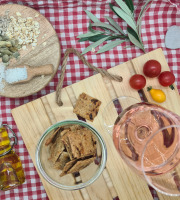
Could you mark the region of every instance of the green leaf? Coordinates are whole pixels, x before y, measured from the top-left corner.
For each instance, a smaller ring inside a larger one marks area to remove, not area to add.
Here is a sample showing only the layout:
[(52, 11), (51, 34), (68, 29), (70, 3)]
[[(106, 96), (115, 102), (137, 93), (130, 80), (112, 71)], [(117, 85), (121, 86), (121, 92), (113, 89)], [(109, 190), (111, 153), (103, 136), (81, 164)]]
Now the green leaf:
[[(109, 35), (100, 35), (102, 34), (90, 37), (82, 38), (79, 40), (78, 41), (78, 42), (82, 42), (87, 41), (95, 42), (103, 38), (108, 36)], [(110, 38), (106, 39), (106, 41), (109, 40), (119, 39), (117, 38), (122, 39), (126, 39), (129, 37), (122, 35), (119, 35), (115, 36), (110, 36), (108, 37)]]
[(113, 8), (115, 6), (113, 4), (109, 3), (110, 8), (117, 16), (121, 18), (115, 11)]
[(105, 17), (109, 22), (109, 23), (115, 27), (118, 31), (124, 35), (125, 35), (125, 34), (119, 25), (111, 18), (107, 16)]
[[(101, 22), (98, 18), (89, 11), (87, 10), (85, 10), (85, 11), (88, 16), (94, 23), (99, 22)], [(105, 30), (107, 29), (102, 28)]]
[(149, 3), (150, 1), (154, 1), (152, 0), (147, 0), (145, 4), (142, 6), (138, 19), (142, 16), (146, 7)]
[(134, 12), (134, 6), (132, 0), (124, 0), (127, 6), (128, 6), (132, 13)]
[(108, 35), (104, 35), (100, 34), (98, 35), (94, 35), (96, 36), (82, 38), (79, 40), (77, 41), (79, 42), (90, 41), (95, 42), (100, 39), (105, 37)]
[(142, 45), (136, 38), (137, 37), (133, 37), (135, 36), (129, 32), (128, 31), (128, 36), (130, 40), (134, 45), (138, 47), (144, 51), (145, 51), (143, 46)]
[[(121, 36), (121, 35), (118, 35), (118, 36), (109, 36), (109, 38), (106, 41), (108, 41), (108, 40), (114, 40), (114, 39), (118, 39), (119, 38), (119, 39), (127, 39), (127, 36)], [(95, 41), (99, 40), (100, 38), (99, 36), (91, 37), (89, 38), (89, 41), (95, 42)], [(100, 35), (106, 37), (107, 35)], [(100, 37), (103, 38), (103, 37)], [(98, 38), (99, 37), (99, 39)], [(96, 38), (95, 38), (96, 37)]]
[(124, 1), (120, 0), (115, 0), (116, 2), (121, 8), (125, 13), (131, 17), (132, 17), (132, 12), (131, 11)]
[(117, 33), (119, 33), (115, 28), (108, 24), (100, 22), (95, 22), (97, 23), (93, 23), (92, 26), (100, 27), (104, 28), (109, 29)]
[(102, 47), (101, 47), (97, 53), (98, 55), (98, 53), (102, 53), (111, 49), (112, 49), (117, 46), (126, 41), (124, 40), (117, 40), (110, 42)]
[(90, 51), (94, 48), (95, 48), (105, 41), (106, 41), (107, 38), (109, 38), (109, 36), (106, 37), (101, 39), (94, 43), (90, 45), (86, 48), (85, 48), (81, 54), (83, 55), (84, 54)]
[[(150, 7), (153, 1), (154, 0), (147, 0), (143, 7), (141, 9), (139, 16), (138, 15), (137, 26), (139, 31), (139, 35), (141, 35), (141, 26), (142, 18), (144, 14), (149, 8)], [(151, 1), (151, 4), (149, 5), (148, 5), (150, 1)]]
[(100, 35), (95, 37), (91, 37), (90, 36), (89, 41), (94, 42), (95, 42), (101, 39), (106, 37), (107, 39), (105, 40), (109, 40), (110, 38), (111, 37), (107, 38), (107, 35)]
[(90, 20), (89, 23), (88, 30), (93, 33), (97, 33), (97, 30), (95, 30), (92, 28), (92, 24)]
[(89, 41), (89, 40), (88, 36), (87, 38), (82, 38), (77, 41), (79, 42)]
[[(95, 42), (103, 38), (107, 37), (107, 35), (103, 35), (102, 34), (94, 36), (91, 37), (83, 38), (78, 42), (87, 41)], [(82, 41), (82, 39), (83, 39), (83, 40)]]
[(126, 21), (127, 24), (133, 29), (137, 32), (136, 24), (135, 24), (134, 20), (121, 9), (118, 7), (114, 6), (113, 8), (118, 15), (125, 21)]
[(105, 32), (97, 31), (96, 33), (90, 32), (84, 33), (86, 34), (82, 34), (78, 36), (76, 37), (78, 38), (83, 38), (90, 37), (104, 33)]
[(139, 38), (137, 34), (131, 27), (127, 27), (127, 31), (132, 35), (140, 42)]
[(94, 15), (89, 11), (87, 10), (85, 10), (86, 13), (90, 19), (94, 22), (100, 22), (100, 20)]

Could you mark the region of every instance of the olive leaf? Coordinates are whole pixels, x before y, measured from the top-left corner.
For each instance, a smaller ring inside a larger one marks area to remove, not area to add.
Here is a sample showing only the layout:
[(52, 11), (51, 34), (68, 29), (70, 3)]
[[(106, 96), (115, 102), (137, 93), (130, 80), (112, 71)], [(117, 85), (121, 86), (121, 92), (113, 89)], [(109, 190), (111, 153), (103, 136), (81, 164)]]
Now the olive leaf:
[(99, 54), (97, 53), (102, 53), (111, 49), (117, 46), (126, 41), (127, 40), (116, 40), (111, 42), (110, 42), (105, 45), (99, 49), (100, 50), (96, 53)]
[(133, 19), (128, 15), (120, 8), (115, 6), (113, 6), (113, 8), (118, 15), (125, 21), (126, 21), (127, 24), (137, 32), (136, 24), (135, 23)]
[(128, 32), (132, 35), (139, 41), (140, 41), (140, 40), (137, 34), (131, 27), (127, 27), (127, 32)]
[(92, 26), (92, 24), (90, 20), (89, 23), (88, 30), (93, 33), (97, 33), (98, 31), (93, 29)]
[[(86, 10), (85, 11), (88, 16), (91, 20), (89, 23), (88, 30), (89, 30), (87, 33), (79, 35), (77, 38), (81, 38), (77, 41), (81, 42), (84, 41), (89, 41), (94, 42), (83, 51), (82, 54), (84, 54), (101, 44), (105, 41), (117, 39), (117, 40), (108, 43), (101, 47), (97, 53), (101, 53), (109, 50), (117, 46), (123, 42), (128, 41), (129, 41), (137, 47), (141, 49), (145, 52), (144, 46), (141, 37), (141, 24), (142, 18), (144, 14), (151, 5), (152, 1), (154, 0), (147, 0), (145, 4), (142, 6), (141, 11), (138, 17), (138, 19), (136, 22), (134, 15), (134, 10), (135, 8), (133, 4), (133, 0), (115, 0), (119, 7), (115, 6), (111, 3), (109, 4), (110, 8), (116, 15), (127, 23), (127, 35), (123, 30), (120, 26), (119, 26), (117, 22), (110, 17), (105, 16), (109, 23), (110, 24), (101, 22), (101, 21), (95, 16), (90, 12)], [(102, 31), (97, 30), (92, 27), (97, 27), (102, 29)], [(93, 23), (90, 22), (92, 21)]]
[(106, 37), (101, 39), (96, 42), (94, 42), (94, 43), (90, 45), (86, 48), (83, 50), (82, 55), (92, 50), (93, 49), (94, 49), (98, 46), (105, 41), (106, 41), (106, 38), (107, 40), (109, 36)]
[(127, 7), (126, 3), (123, 2), (125, 1), (120, 0), (116, 0), (116, 2), (121, 8), (125, 13), (131, 17), (132, 17), (132, 13), (128, 6)]
[[(97, 17), (87, 10), (85, 10), (85, 11), (87, 15), (94, 23), (99, 22), (101, 22)], [(105, 28), (102, 29), (107, 30)]]
[(105, 23), (99, 22), (95, 22), (97, 23), (93, 23), (92, 26), (93, 28), (93, 26), (106, 28), (111, 30), (117, 33), (119, 33), (117, 29), (116, 29), (110, 25)]
[[(151, 5), (153, 1), (154, 0), (147, 0), (147, 1), (142, 8), (139, 15), (137, 22), (137, 26), (139, 31), (139, 35), (141, 35), (141, 24), (142, 18), (144, 14), (149, 8)], [(151, 3), (151, 4), (148, 3), (152, 2)]]
[(115, 6), (113, 4), (109, 3), (110, 8), (119, 18), (119, 16), (115, 11), (113, 8)]
[(125, 0), (126, 5), (127, 5), (133, 14), (134, 11), (134, 6), (132, 0)]
[(100, 21), (97, 17), (87, 10), (85, 10), (86, 13), (89, 18), (94, 22), (100, 22)]
[(138, 47), (143, 50), (142, 46), (138, 40), (130, 33), (128, 31), (128, 36), (131, 42)]
[[(82, 38), (79, 40), (77, 41), (80, 42), (89, 41), (94, 42), (98, 41), (98, 40), (106, 37), (109, 35), (105, 35), (99, 34), (100, 35), (96, 35), (91, 37)], [(118, 39), (119, 38), (123, 39), (127, 39), (127, 36), (122, 35), (118, 35), (116, 36), (109, 36), (109, 38), (105, 41), (109, 40)]]
[(94, 36), (82, 38), (79, 40), (78, 41), (78, 42), (89, 41), (95, 42), (102, 38), (107, 37), (107, 35), (105, 35), (99, 34)]
[(79, 38), (84, 38), (93, 36), (98, 35), (104, 33), (101, 31), (96, 31), (98, 32), (93, 33), (95, 32), (88, 32), (84, 34), (82, 34), (76, 37)]
[(109, 22), (109, 23), (115, 27), (118, 31), (124, 35), (125, 35), (125, 34), (119, 25), (111, 18), (107, 16), (105, 17)]
[[(140, 13), (138, 17), (138, 21), (139, 21), (139, 20), (142, 16), (144, 13), (146, 7), (149, 3), (150, 2), (154, 1), (152, 0), (147, 0), (146, 2), (142, 7)], [(138, 22), (136, 23), (138, 24)]]
[(145, 52), (144, 49), (143, 45), (140, 43), (142, 42), (137, 39), (139, 37), (133, 33), (132, 30), (133, 29), (128, 29), (127, 27), (127, 30), (128, 36), (130, 40), (133, 44), (141, 49)]

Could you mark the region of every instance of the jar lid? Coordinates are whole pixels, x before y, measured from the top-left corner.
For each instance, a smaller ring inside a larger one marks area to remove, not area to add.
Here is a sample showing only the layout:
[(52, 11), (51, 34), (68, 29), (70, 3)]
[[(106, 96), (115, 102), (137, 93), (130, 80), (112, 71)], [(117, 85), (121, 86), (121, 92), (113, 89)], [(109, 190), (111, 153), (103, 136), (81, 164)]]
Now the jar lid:
[[(17, 138), (13, 130), (6, 124), (1, 124), (0, 127), (0, 157), (1, 157), (7, 154), (12, 150), (13, 146), (17, 144)], [(12, 134), (12, 136), (9, 136), (6, 128), (7, 126), (9, 130), (10, 128), (10, 130)], [(13, 141), (10, 140), (13, 139)]]

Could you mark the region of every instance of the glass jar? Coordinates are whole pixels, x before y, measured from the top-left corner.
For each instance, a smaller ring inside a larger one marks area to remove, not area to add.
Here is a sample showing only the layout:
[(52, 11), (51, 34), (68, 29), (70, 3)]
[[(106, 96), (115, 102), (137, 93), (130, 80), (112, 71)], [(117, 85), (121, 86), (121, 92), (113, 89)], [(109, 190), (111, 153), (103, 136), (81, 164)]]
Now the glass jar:
[[(107, 154), (106, 145), (102, 137), (98, 131), (92, 126), (86, 122), (79, 120), (71, 119), (73, 120), (66, 120), (58, 122), (49, 127), (44, 133), (40, 139), (37, 146), (36, 153), (36, 162), (38, 170), (45, 179), (47, 181), (54, 186), (60, 189), (69, 190), (74, 190), (81, 189), (88, 186), (94, 182), (101, 174), (103, 171), (105, 167), (107, 158)], [(53, 163), (49, 161), (49, 148), (46, 144), (47, 139), (50, 138), (56, 129), (62, 127), (71, 126), (73, 125), (77, 125), (86, 128), (91, 131), (92, 135), (96, 138), (97, 151), (95, 160), (89, 165), (85, 168), (81, 170), (78, 172), (61, 177), (59, 176), (60, 172), (60, 170), (55, 169), (52, 164)]]
[[(18, 144), (17, 143), (17, 138), (15, 134), (11, 128), (6, 124), (2, 124), (1, 126), (0, 124), (0, 189), (6, 191), (4, 190), (9, 190), (14, 188), (20, 185), (25, 181), (25, 177), (21, 162), (19, 156), (12, 150), (14, 145)], [(9, 130), (11, 130), (12, 135), (13, 136), (9, 137), (6, 127), (8, 127)]]

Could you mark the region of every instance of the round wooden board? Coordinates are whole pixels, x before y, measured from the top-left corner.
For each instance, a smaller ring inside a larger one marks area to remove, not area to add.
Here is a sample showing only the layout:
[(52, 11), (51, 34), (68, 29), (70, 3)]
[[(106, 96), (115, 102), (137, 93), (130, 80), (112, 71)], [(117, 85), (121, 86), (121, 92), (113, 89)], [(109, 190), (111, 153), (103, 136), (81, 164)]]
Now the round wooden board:
[(35, 77), (30, 81), (26, 83), (20, 84), (16, 84), (12, 85), (4, 82), (4, 90), (0, 91), (0, 95), (5, 97), (16, 98), (28, 96), (33, 94), (39, 91), (47, 85), (52, 79), (56, 73), (59, 66), (60, 61), (61, 53), (60, 45), (58, 37), (54, 29), (48, 20), (42, 15), (37, 11), (31, 8), (25, 6), (14, 4), (6, 4), (0, 6), (0, 15), (4, 15), (6, 10), (9, 10), (9, 16), (17, 17), (15, 12), (20, 12), (22, 18), (28, 17), (32, 17), (34, 21), (38, 21), (40, 26), (40, 33), (38, 39), (38, 45), (33, 50), (31, 45), (27, 46), (27, 50), (20, 50), (20, 58), (17, 62), (16, 59), (12, 59), (8, 67), (15, 67), (19, 65), (25, 64), (30, 66), (35, 67), (48, 64), (52, 64), (54, 68), (53, 74), (44, 76)]

